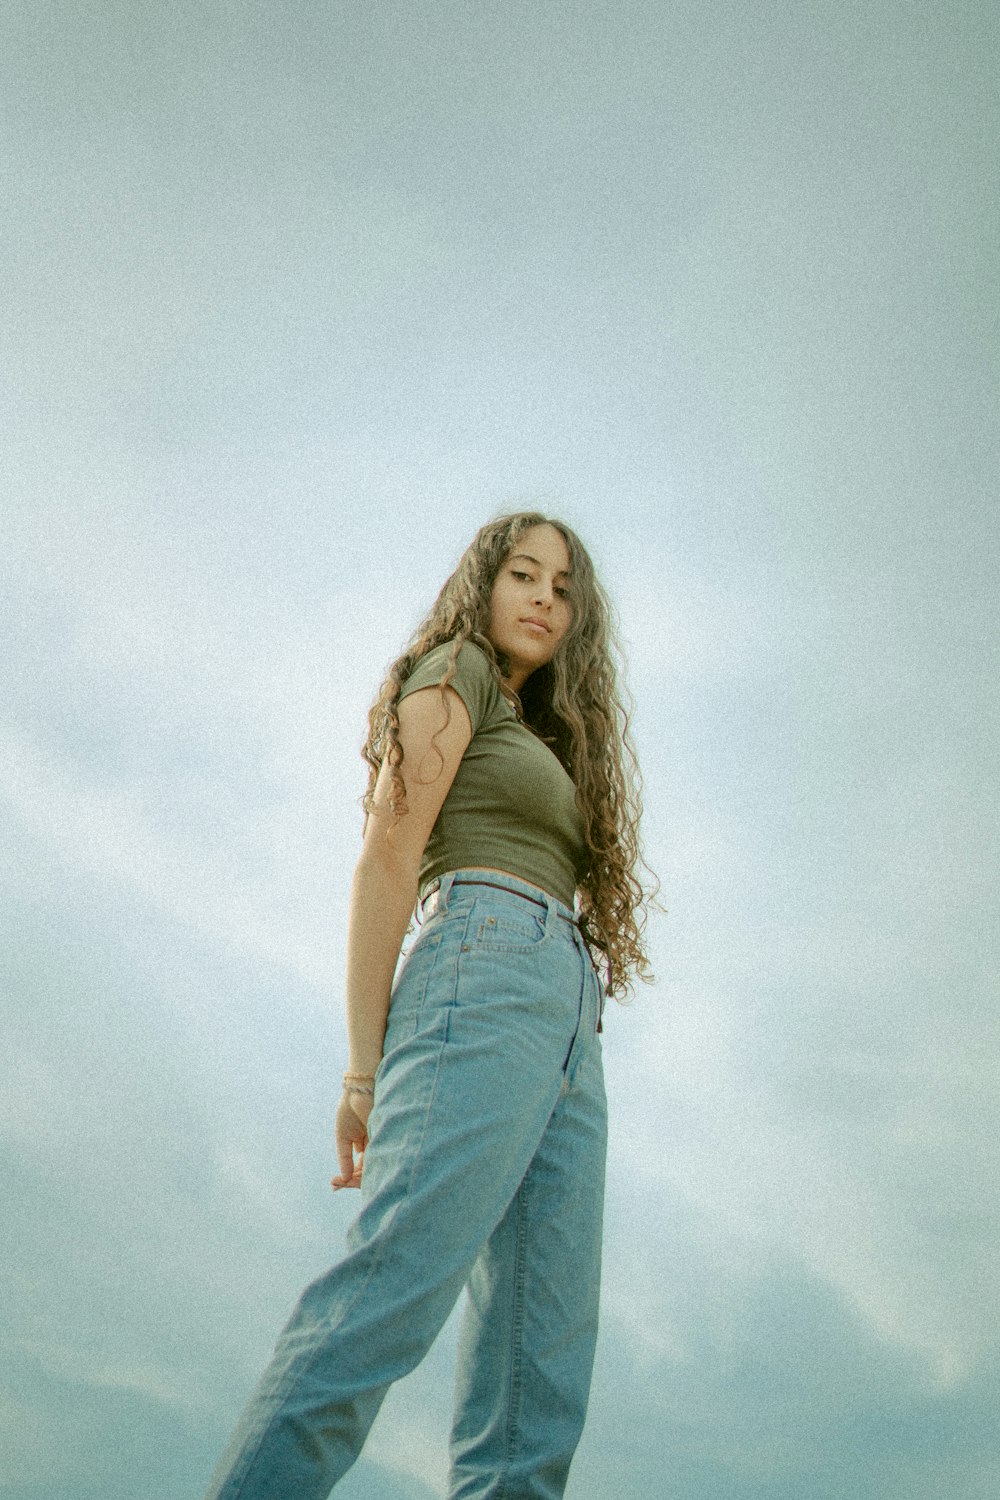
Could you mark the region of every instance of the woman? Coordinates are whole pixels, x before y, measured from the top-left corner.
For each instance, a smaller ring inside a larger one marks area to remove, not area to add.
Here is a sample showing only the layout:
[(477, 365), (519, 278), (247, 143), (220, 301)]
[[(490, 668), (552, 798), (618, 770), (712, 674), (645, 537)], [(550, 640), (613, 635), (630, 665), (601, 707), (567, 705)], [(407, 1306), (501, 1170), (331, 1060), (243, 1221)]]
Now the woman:
[[(641, 941), (637, 775), (610, 661), (608, 607), (584, 547), (568, 527), (534, 513), (517, 513), (482, 527), (405, 653), (396, 661), (370, 714), (365, 833), (351, 892), (346, 991), (349, 1060), (335, 1122), (340, 1172), (333, 1188), (360, 1187), (362, 1204), (342, 1261), (305, 1291), (216, 1474), (210, 1500), (322, 1500), (355, 1460), (389, 1385), (420, 1362), (466, 1284), (469, 1295), (460, 1337), (449, 1497), (560, 1497), (584, 1421), (597, 1329), (606, 1126), (600, 1043), (602, 999), (648, 971)], [(397, 958), (419, 897), (423, 925), (394, 983)]]

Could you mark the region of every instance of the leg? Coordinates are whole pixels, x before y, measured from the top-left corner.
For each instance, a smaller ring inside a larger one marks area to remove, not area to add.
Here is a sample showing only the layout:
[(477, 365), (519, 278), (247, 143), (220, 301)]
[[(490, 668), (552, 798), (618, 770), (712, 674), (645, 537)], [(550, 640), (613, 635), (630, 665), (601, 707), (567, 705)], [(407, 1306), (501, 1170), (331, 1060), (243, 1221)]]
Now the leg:
[(597, 1331), (606, 1132), (606, 1111), (599, 1050), (595, 1043), (581, 1061), (558, 1103), (518, 1193), (475, 1264), (469, 1283), (469, 1298), (461, 1333), (452, 1442), (451, 1500), (556, 1500), (563, 1495), (570, 1464), (584, 1423)]
[[(306, 1289), (208, 1490), (208, 1500), (323, 1500), (355, 1460), (389, 1385), (418, 1364), (448, 1315), (473, 1263), (518, 1189), (558, 1098), (566, 1052), (576, 1022), (570, 1006), (561, 1016), (533, 1015), (534, 1029), (504, 989), (497, 996), (495, 963), (472, 962), (469, 974), (459, 977), (464, 925), (415, 953), (393, 1002), (362, 1184), (363, 1208), (348, 1237), (348, 1254), (334, 1269)], [(498, 1057), (508, 1059), (498, 1079)]]

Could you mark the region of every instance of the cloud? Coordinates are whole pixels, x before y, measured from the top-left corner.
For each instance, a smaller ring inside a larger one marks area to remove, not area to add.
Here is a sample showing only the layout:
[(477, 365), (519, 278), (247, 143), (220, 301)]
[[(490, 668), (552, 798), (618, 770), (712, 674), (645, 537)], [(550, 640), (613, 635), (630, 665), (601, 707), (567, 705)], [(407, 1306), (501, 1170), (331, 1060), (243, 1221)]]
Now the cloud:
[[(996, 1108), (996, 1086), (985, 1067), (951, 1066), (939, 1047), (931, 1064), (917, 1035), (908, 1060), (859, 1036), (851, 1047), (829, 1045), (829, 1018), (820, 1018), (820, 1036), (809, 1017), (786, 1011), (783, 1037), (774, 1013), (755, 1013), (752, 995), (742, 1009), (738, 990), (699, 1000), (676, 988), (667, 1017), (629, 1032), (638, 1015), (615, 1018), (610, 1033), (618, 1049), (609, 1062), (612, 1095), (628, 1101), (612, 1155), (612, 1176), (624, 1201), (610, 1216), (612, 1265), (621, 1257), (626, 1266), (609, 1281), (611, 1305), (640, 1350), (656, 1357), (677, 1343), (669, 1293), (676, 1260), (704, 1259), (732, 1306), (754, 1280), (772, 1275), (777, 1264), (796, 1265), (864, 1325), (867, 1337), (916, 1361), (931, 1389), (947, 1393), (971, 1378), (996, 1351), (999, 1331), (988, 1292), (995, 1224), (982, 1205), (992, 1200), (995, 1169), (987, 1159), (985, 1122)], [(953, 1175), (956, 1161), (964, 1161), (972, 1176)]]
[[(353, 1205), (329, 1194), (331, 1089), (342, 1047), (343, 924), (365, 775), (357, 751), (375, 684), (478, 524), (502, 505), (535, 502), (580, 527), (618, 604), (646, 791), (646, 840), (669, 913), (649, 922), (657, 985), (609, 1017), (604, 1045), (612, 1110), (603, 1321), (592, 1413), (570, 1487), (582, 1500), (731, 1495), (736, 1500), (963, 1500), (992, 1492), (996, 1468), (997, 1029), (988, 943), (996, 863), (989, 638), (994, 590), (984, 245), (985, 82), (976, 9), (914, 32), (880, 10), (857, 49), (848, 11), (796, 30), (786, 15), (712, 17), (633, 6), (617, 29), (598, 10), (479, 19), (452, 6), (415, 31), (360, 11), (253, 23), (110, 6), (85, 20), (14, 18), (9, 68), (18, 126), (9, 184), (8, 284), (0, 807), (3, 813), (2, 1269), (11, 1293), (3, 1365), (4, 1500), (130, 1500), (197, 1493), (295, 1295), (337, 1252)], [(443, 1482), (453, 1348), (447, 1331), (425, 1365), (393, 1392), (344, 1497), (420, 1500)]]

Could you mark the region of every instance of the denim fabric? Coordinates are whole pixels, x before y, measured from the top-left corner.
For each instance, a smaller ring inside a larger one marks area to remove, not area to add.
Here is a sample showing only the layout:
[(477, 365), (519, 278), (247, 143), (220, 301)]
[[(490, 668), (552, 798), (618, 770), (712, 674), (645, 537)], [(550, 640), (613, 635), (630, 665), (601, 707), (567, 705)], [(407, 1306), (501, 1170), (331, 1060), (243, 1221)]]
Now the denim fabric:
[(571, 911), (522, 880), (494, 872), (465, 870), (443, 875), (434, 905), (396, 977), (370, 1121), (358, 1216), (348, 1232), (346, 1256), (305, 1290), (217, 1471), (205, 1500), (323, 1500), (357, 1456), (389, 1386), (420, 1362), (467, 1283), (468, 1299), (460, 1334), (449, 1488), (450, 1500), (552, 1500), (562, 1495), (586, 1410), (597, 1328), (606, 1129), (600, 1036), (601, 986)]

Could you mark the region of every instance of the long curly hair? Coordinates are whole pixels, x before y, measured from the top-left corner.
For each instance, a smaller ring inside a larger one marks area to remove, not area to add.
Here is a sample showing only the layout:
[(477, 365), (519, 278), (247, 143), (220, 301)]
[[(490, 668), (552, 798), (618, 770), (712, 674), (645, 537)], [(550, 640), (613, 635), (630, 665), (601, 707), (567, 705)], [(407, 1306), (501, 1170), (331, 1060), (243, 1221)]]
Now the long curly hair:
[[(378, 773), (387, 756), (390, 768), (389, 803), (396, 821), (407, 812), (397, 709), (400, 689), (417, 664), (432, 648), (449, 641), (454, 643), (444, 684), (449, 680), (463, 642), (472, 641), (485, 652), (502, 692), (528, 727), (548, 744), (573, 780), (586, 831), (589, 864), (579, 886), (580, 929), (602, 973), (608, 993), (623, 998), (635, 978), (652, 981), (643, 939), (647, 906), (653, 902), (658, 885), (640, 850), (641, 778), (629, 731), (629, 715), (620, 694), (612, 652), (617, 654), (611, 607), (583, 543), (567, 525), (530, 510), (503, 515), (482, 527), (443, 586), (431, 610), (412, 635), (405, 651), (393, 662), (368, 716), (368, 735), (361, 752), (370, 769), (363, 805), (369, 814)], [(570, 556), (572, 623), (550, 662), (531, 673), (518, 696), (502, 679), (511, 665), (488, 639), (493, 586), (501, 568), (526, 530), (548, 524), (561, 533)], [(640, 864), (652, 877), (654, 889), (647, 893), (636, 873)]]

